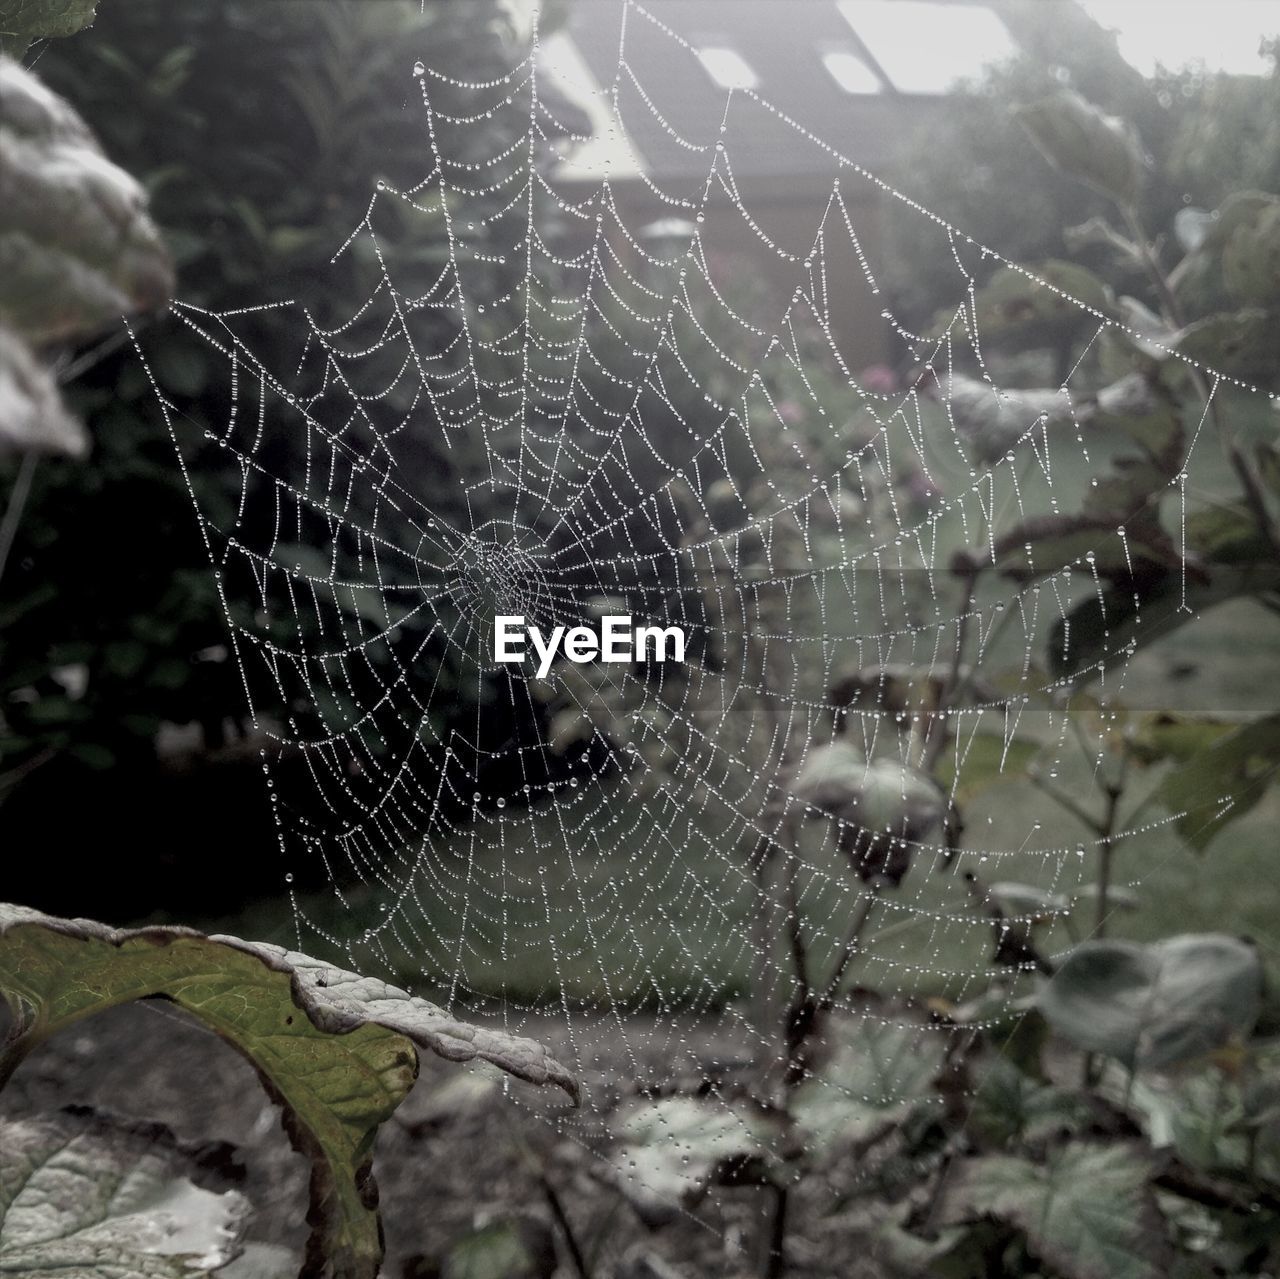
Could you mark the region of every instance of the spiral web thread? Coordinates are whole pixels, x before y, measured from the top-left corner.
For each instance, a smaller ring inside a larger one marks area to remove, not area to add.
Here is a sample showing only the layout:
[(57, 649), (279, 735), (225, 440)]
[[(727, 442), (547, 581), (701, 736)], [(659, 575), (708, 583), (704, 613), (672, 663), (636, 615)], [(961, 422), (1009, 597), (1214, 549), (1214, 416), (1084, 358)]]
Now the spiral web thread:
[[(537, 51), (492, 83), (461, 83), (427, 61), (405, 65), (422, 125), (422, 178), (411, 188), (381, 184), (335, 263), (356, 254), (371, 273), (367, 301), (328, 326), (295, 302), (297, 350), (255, 354), (248, 332), (261, 306), (218, 315), (180, 304), (175, 314), (227, 357), (226, 414), (205, 429), (157, 386), (185, 468), (232, 458), (241, 478), (235, 510), (199, 510), (262, 754), (301, 949), (339, 948), (360, 972), (422, 972), (415, 992), (545, 1039), (584, 1073), (612, 1059), (643, 1089), (701, 1085), (714, 1105), (731, 1065), (777, 1052), (746, 994), (785, 999), (794, 981), (784, 939), (798, 920), (813, 971), (830, 975), (854, 920), (873, 910), (851, 973), (882, 997), (856, 1005), (870, 1027), (921, 1027), (911, 999), (942, 992), (958, 1005), (996, 984), (1007, 1001), (1020, 988), (991, 958), (992, 924), (957, 872), (1024, 881), (1066, 903), (1091, 873), (1092, 835), (1001, 800), (1032, 765), (1087, 802), (1112, 700), (1124, 700), (1136, 622), (1118, 626), (1089, 665), (1098, 725), (1077, 742), (1078, 685), (1045, 672), (1045, 654), (1082, 598), (1109, 604), (1107, 566), (1134, 560), (1133, 532), (1092, 526), (1060, 562), (1036, 543), (1025, 571), (967, 599), (952, 559), (1040, 516), (1078, 511), (1106, 472), (1118, 441), (1090, 426), (1107, 351), (1154, 345), (1051, 283), (1023, 274), (1029, 295), (1080, 325), (1082, 353), (1050, 397), (1014, 390), (983, 340), (974, 270), (998, 256), (884, 183), (748, 89), (726, 92), (721, 113), (682, 137), (663, 115), (664, 85), (703, 73), (690, 46), (638, 3), (619, 2), (617, 74), (600, 99), (623, 143), (632, 114), (648, 112), (704, 170), (668, 191), (646, 178), (655, 210), (680, 222), (660, 248), (623, 220), (607, 170), (590, 188), (562, 183), (553, 157), (574, 140), (540, 95)], [(956, 695), (940, 775), (958, 799), (980, 754), (988, 797), (967, 801), (959, 851), (939, 820), (903, 829), (873, 866), (850, 817), (795, 798), (788, 784), (835, 735), (884, 767), (905, 798), (929, 745), (928, 676)], [(959, 306), (930, 334), (911, 333), (884, 307), (879, 318), (907, 378), (876, 391), (831, 320), (841, 296), (879, 296), (877, 265), (859, 233), (867, 198), (950, 245)], [(522, 614), (545, 631), (598, 616), (606, 601), (643, 621), (685, 626), (692, 650), (685, 666), (556, 665), (544, 682), (491, 661), (494, 612)], [(739, 190), (734, 145), (766, 122), (831, 174), (826, 211), (801, 239), (783, 243)], [(786, 305), (749, 287), (714, 238), (727, 225), (748, 237), (753, 261), (786, 264), (795, 286)], [(393, 265), (380, 233), (388, 212), (448, 247), (444, 258)], [(1189, 467), (1202, 432), (1191, 422), (1166, 473), (1173, 518), (1186, 520)], [(669, 47), (669, 80), (642, 85), (626, 51), (640, 33)], [(594, 1146), (607, 1108), (601, 1098), (555, 1120), (564, 1134)], [(860, 700), (834, 718), (828, 689), (861, 671)], [(495, 266), (521, 265), (515, 291), (494, 297)], [(1173, 839), (1158, 814), (1123, 839)], [(471, 732), (442, 713), (462, 698), (476, 708)], [(472, 109), (450, 115), (433, 104), (441, 85)], [(919, 1055), (885, 1056), (882, 1089)], [(469, 150), (479, 130), (504, 141), (487, 157)], [(1205, 370), (1209, 397), (1241, 388)], [(434, 454), (415, 446), (415, 429), (436, 435)], [(305, 468), (284, 467), (302, 437)], [(444, 475), (422, 458), (459, 459)]]

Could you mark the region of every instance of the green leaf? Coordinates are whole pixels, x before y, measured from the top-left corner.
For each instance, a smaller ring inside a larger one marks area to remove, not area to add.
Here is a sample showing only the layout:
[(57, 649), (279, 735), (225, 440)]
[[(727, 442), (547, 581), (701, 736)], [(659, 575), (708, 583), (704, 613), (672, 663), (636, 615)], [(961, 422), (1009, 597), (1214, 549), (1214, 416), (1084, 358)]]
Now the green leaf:
[(878, 1021), (868, 1016), (853, 1020), (829, 1063), (794, 1090), (791, 1110), (796, 1123), (806, 1135), (806, 1148), (819, 1151), (838, 1146), (863, 1144), (902, 1121), (918, 1107), (941, 1105), (933, 1084), (942, 1068), (946, 1047), (943, 1035), (926, 1029)]
[(1132, 128), (1118, 118), (1107, 114), (1074, 92), (1062, 91), (1015, 111), (1015, 117), (1053, 166), (1123, 204), (1133, 204), (1138, 194), (1144, 161), (1140, 146)]
[(0, 37), (11, 38), (18, 42), (29, 42), (37, 39), (64, 37), (75, 34), (93, 21), (97, 0), (0, 0)]
[(126, 314), (158, 307), (168, 299), (173, 283), (171, 266), (160, 235), (149, 215), (142, 186), (104, 157), (90, 131), (73, 109), (17, 64), (0, 58), (0, 320), (36, 346), (87, 337)]
[(1280, 768), (1280, 715), (1270, 715), (1217, 737), (1208, 748), (1196, 753), (1165, 777), (1155, 793), (1160, 802), (1177, 816), (1175, 824), (1180, 835), (1194, 848), (1202, 852), (1224, 827), (1256, 805)]
[[(1230, 194), (1204, 225), (1203, 241), (1172, 271), (1170, 282), (1186, 315), (1199, 316), (1249, 303), (1267, 306), (1277, 299), (1267, 278), (1268, 237), (1274, 235), (1274, 210), (1279, 203), (1274, 195), (1248, 190)], [(1250, 260), (1261, 270), (1257, 282), (1247, 278)]]
[(1054, 622), (1048, 649), (1049, 668), (1055, 678), (1090, 679), (1119, 654), (1128, 654), (1165, 637), (1207, 609), (1235, 597), (1280, 589), (1280, 566), (1270, 562), (1244, 565), (1214, 567), (1207, 578), (1189, 574), (1184, 587), (1179, 575), (1172, 574), (1152, 583), (1143, 583), (1136, 599), (1132, 585), (1108, 587), (1100, 598), (1093, 593), (1075, 606), (1067, 617)]
[(1266, 196), (1250, 201), (1222, 234), (1222, 268), (1224, 285), (1234, 300), (1243, 305), (1268, 306), (1280, 301), (1280, 198)]
[(66, 409), (51, 370), (39, 361), (25, 340), (0, 323), (0, 455), (9, 452), (37, 452), (81, 457), (88, 451), (89, 441), (84, 428)]
[(26, 1118), (0, 1120), (0, 1272), (15, 1279), (89, 1279), (126, 1275), (133, 1279), (197, 1279), (228, 1263), (237, 1252), (249, 1205), (203, 1157), (180, 1146), (168, 1130), (153, 1124), (130, 1124), (79, 1110)]
[(989, 1221), (931, 1230), (928, 1239), (914, 1233), (906, 1226), (911, 1216), (910, 1202), (900, 1205), (867, 1204), (842, 1214), (841, 1220), (866, 1241), (869, 1253), (874, 1257), (875, 1269), (869, 1272), (853, 1271), (859, 1275), (866, 1273), (897, 1279), (985, 1279), (991, 1272), (992, 1258), (999, 1256), (1008, 1240), (1008, 1230)]
[(1275, 310), (1249, 308), (1237, 311), (1213, 314), (1186, 326), (1176, 335), (1174, 346), (1179, 354), (1211, 371), (1248, 381), (1269, 385), (1280, 375), (1280, 345), (1274, 340), (1280, 318)]
[(993, 1055), (983, 1061), (969, 1113), (968, 1125), (991, 1144), (1006, 1147), (1016, 1140), (1035, 1142), (1084, 1129), (1090, 1120), (1089, 1106), (1077, 1095), (1033, 1079), (1002, 1055)]
[[(1154, 518), (1141, 518), (1147, 494), (1135, 494), (1123, 504), (1104, 513), (1056, 514), (1033, 517), (996, 539), (991, 551), (994, 565), (1002, 573), (1019, 582), (1028, 582), (1071, 566), (1081, 572), (1096, 573), (1100, 578), (1130, 583), (1135, 578), (1175, 568), (1182, 562), (1174, 543)], [(1115, 530), (1124, 525), (1125, 537), (1121, 539)]]
[(1182, 426), (1178, 403), (1158, 378), (1131, 372), (1099, 390), (1091, 407), (1084, 406), (1081, 416), (1093, 435), (1108, 439), (1123, 435), (1141, 447), (1145, 455), (1159, 466), (1160, 475), (1166, 478), (1177, 473), (1183, 463), (1185, 454)]
[(1104, 1146), (1081, 1143), (1054, 1150), (1043, 1166), (1017, 1156), (989, 1155), (962, 1162), (948, 1187), (944, 1212), (949, 1224), (990, 1216), (1023, 1231), (1032, 1254), (1066, 1279), (1164, 1279), (1170, 1257), (1165, 1231), (1148, 1180), (1153, 1170), (1150, 1159), (1136, 1148), (1119, 1144)]
[(1218, 1068), (1192, 1074), (1184, 1078), (1126, 1080), (1105, 1075), (1100, 1087), (1113, 1101), (1135, 1116), (1154, 1149), (1173, 1148), (1185, 1163), (1204, 1172), (1243, 1171), (1249, 1152), (1244, 1132), (1231, 1130), (1245, 1117), (1241, 1089)]
[(1075, 947), (1038, 994), (1037, 1005), (1054, 1030), (1078, 1048), (1111, 1056), (1131, 1070), (1162, 1069), (1202, 1057), (1237, 1037), (1247, 1037), (1259, 1017), (1262, 997), (1262, 968), (1254, 947), (1228, 936), (1216, 934), (1188, 934), (1147, 944), (1118, 940), (1090, 940)]
[(975, 295), (972, 306), (976, 332), (989, 341), (1015, 337), (1028, 344), (1045, 343), (1067, 338), (1084, 329), (1096, 329), (1099, 315), (1108, 315), (1112, 310), (1112, 300), (1106, 285), (1086, 267), (1059, 259), (1049, 259), (1025, 270), (1012, 266), (1000, 267)]
[(536, 1084), (557, 1083), (576, 1098), (576, 1081), (535, 1042), (458, 1022), (436, 1006), (383, 983), (274, 946), (168, 927), (119, 932), (89, 921), (57, 919), (23, 907), (0, 904), (0, 987), (13, 1012), (13, 1023), (0, 1065), (0, 1084), (29, 1051), (57, 1031), (103, 1009), (141, 998), (163, 997), (192, 1013), (251, 1061), (269, 1094), (284, 1107), (286, 1131), (312, 1164), (309, 1258), (323, 1258), (340, 1279), (373, 1279), (383, 1254), (371, 1169), (371, 1150), (378, 1127), (398, 1107), (417, 1075), (419, 1048), (457, 1062), (480, 1059)]
[(1184, 762), (1197, 758), (1238, 725), (1215, 718), (1159, 712), (1144, 717), (1131, 726), (1124, 739), (1124, 750), (1139, 764), (1148, 766), (1170, 760)]

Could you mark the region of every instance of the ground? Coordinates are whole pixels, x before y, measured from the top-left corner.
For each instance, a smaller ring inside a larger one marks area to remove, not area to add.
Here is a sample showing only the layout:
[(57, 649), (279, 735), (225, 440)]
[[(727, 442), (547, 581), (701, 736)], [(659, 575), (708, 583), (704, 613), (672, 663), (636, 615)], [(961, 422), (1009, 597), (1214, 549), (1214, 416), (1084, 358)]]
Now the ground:
[[(743, 1274), (747, 1217), (760, 1206), (752, 1190), (722, 1191), (657, 1233), (646, 1229), (612, 1186), (607, 1162), (598, 1157), (601, 1112), (633, 1089), (633, 1064), (601, 1053), (585, 1077), (586, 1099), (582, 1112), (568, 1112), (562, 1096), (513, 1081), (507, 1093), (489, 1078), (440, 1061), (427, 1061), (416, 1088), (378, 1137), (375, 1164), (387, 1239), (386, 1279), (425, 1279), (459, 1240), (485, 1222), (523, 1216), (546, 1227), (552, 1221), (543, 1179), (552, 1184), (597, 1275), (612, 1275), (622, 1258), (655, 1257), (687, 1277)], [(82, 1102), (131, 1116), (162, 1120), (186, 1141), (230, 1141), (238, 1148), (247, 1174), (242, 1190), (257, 1209), (250, 1238), (300, 1251), (305, 1237), (306, 1165), (290, 1148), (280, 1126), (278, 1109), (263, 1094), (249, 1065), (204, 1028), (161, 1002), (111, 1009), (44, 1045), (25, 1062), (0, 1100), (0, 1113), (17, 1114)], [(817, 1268), (814, 1246), (801, 1235), (794, 1240), (795, 1275), (805, 1279), (829, 1274), (830, 1250)], [(559, 1017), (524, 1027), (562, 1054), (569, 1045)], [(651, 1036), (638, 1024), (631, 1045), (662, 1044), (671, 1027)], [(705, 1034), (703, 1048), (724, 1054), (724, 1038)], [(557, 1244), (563, 1276), (572, 1274), (562, 1242)], [(637, 1269), (629, 1273), (660, 1279), (664, 1271)], [(274, 1273), (247, 1275), (243, 1279), (275, 1279)], [(661, 1065), (656, 1061), (640, 1063), (647, 1074)]]

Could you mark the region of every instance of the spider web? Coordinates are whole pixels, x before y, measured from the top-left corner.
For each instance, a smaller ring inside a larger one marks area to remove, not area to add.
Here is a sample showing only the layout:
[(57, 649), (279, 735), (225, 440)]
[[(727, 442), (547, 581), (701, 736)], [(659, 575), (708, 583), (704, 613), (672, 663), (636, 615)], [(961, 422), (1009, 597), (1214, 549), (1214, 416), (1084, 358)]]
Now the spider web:
[[(1097, 428), (1099, 372), (1111, 352), (1154, 345), (1056, 284), (1003, 265), (1005, 277), (1078, 334), (1075, 362), (1049, 393), (1020, 389), (1017, 368), (988, 351), (979, 278), (999, 257), (883, 182), (749, 89), (727, 91), (720, 111), (684, 137), (664, 113), (664, 86), (703, 73), (690, 46), (638, 3), (622, 0), (615, 79), (599, 95), (615, 156), (627, 156), (633, 118), (655, 121), (698, 172), (663, 189), (642, 174), (660, 238), (629, 221), (607, 158), (588, 183), (565, 167), (602, 140), (578, 136), (541, 91), (538, 49), (493, 82), (465, 83), (410, 55), (404, 70), (422, 126), (421, 178), (409, 186), (382, 182), (333, 265), (366, 273), (363, 305), (333, 318), (292, 300), (216, 314), (179, 304), (175, 314), (226, 357), (225, 413), (210, 423), (157, 387), (185, 469), (229, 460), (240, 481), (233, 506), (197, 509), (222, 597), (275, 815), (282, 878), (302, 949), (340, 948), (358, 971), (422, 974), (415, 992), (547, 1039), (584, 1074), (620, 1058), (639, 1091), (679, 1084), (718, 1097), (733, 1066), (778, 1054), (778, 1033), (756, 1011), (795, 988), (789, 947), (800, 935), (811, 972), (849, 978), (837, 1000), (876, 1027), (919, 1026), (918, 999), (937, 993), (959, 1006), (997, 984), (993, 1018), (1020, 988), (992, 955), (992, 921), (971, 886), (1017, 878), (1064, 904), (1091, 878), (1095, 836), (1004, 799), (1032, 767), (1084, 802), (1103, 758), (1109, 702), (1124, 697), (1141, 611), (1120, 570), (1159, 555), (1160, 530), (1094, 519), (1065, 540), (1020, 538), (1036, 519), (1085, 510), (1107, 475), (1116, 442)], [(607, 611), (687, 630), (686, 664), (554, 666), (546, 679), (492, 661), (494, 614), (520, 614), (543, 630), (591, 622)], [(869, 200), (949, 245), (958, 305), (927, 333), (911, 332), (880, 299), (879, 264), (863, 227)], [(737, 154), (762, 128), (782, 133), (830, 187), (817, 224), (781, 233), (742, 190)], [(864, 761), (863, 802), (874, 784), (899, 802), (885, 838), (795, 781), (834, 744)], [(902, 374), (895, 386), (869, 377), (836, 318), (849, 299), (869, 299)], [(626, 52), (639, 33), (669, 50), (669, 82), (642, 84)], [(1181, 528), (1196, 430), (1190, 430), (1163, 480)], [(564, 1133), (596, 1145), (609, 1107), (597, 1094), (583, 1111), (554, 1119)], [(263, 350), (253, 328), (266, 311), (288, 313), (296, 348)], [(1102, 622), (1081, 670), (1073, 667), (1080, 604), (1094, 598)], [(791, 278), (789, 298), (743, 280), (743, 258)], [(1076, 740), (1082, 684), (1097, 698), (1097, 729)], [(970, 594), (965, 553), (1001, 561)], [(1174, 558), (1174, 606), (1186, 607), (1185, 569)], [(1154, 818), (1123, 838), (1159, 837), (1166, 819)], [(963, 838), (945, 817), (951, 800), (964, 809)], [(938, 794), (920, 779), (937, 762)]]

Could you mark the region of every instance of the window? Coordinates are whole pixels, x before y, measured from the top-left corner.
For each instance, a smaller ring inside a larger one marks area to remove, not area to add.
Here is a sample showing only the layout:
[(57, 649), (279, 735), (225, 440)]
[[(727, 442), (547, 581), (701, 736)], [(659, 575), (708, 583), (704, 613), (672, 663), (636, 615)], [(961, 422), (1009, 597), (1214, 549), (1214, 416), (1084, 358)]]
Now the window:
[(882, 87), (880, 80), (861, 58), (849, 50), (837, 49), (823, 53), (822, 60), (825, 67), (840, 88), (850, 94), (873, 94), (879, 92)]
[(698, 51), (699, 60), (715, 83), (725, 89), (753, 89), (759, 84), (758, 78), (748, 63), (733, 49), (723, 46), (707, 46)]

